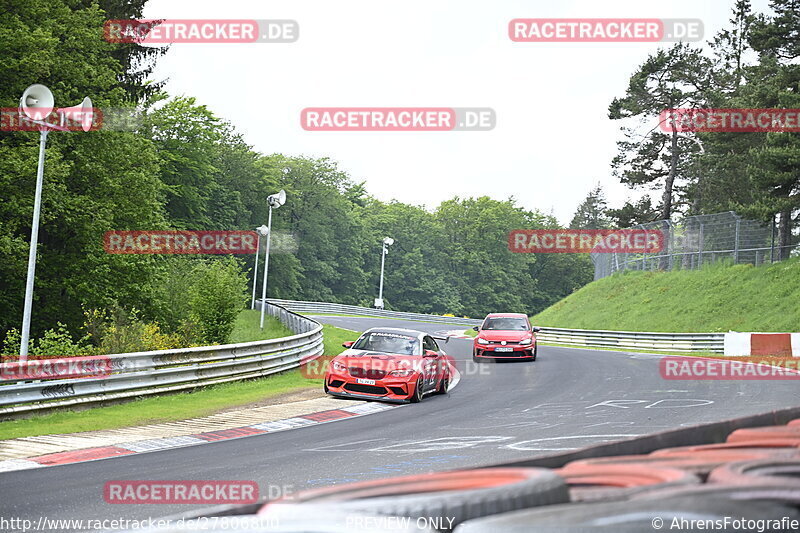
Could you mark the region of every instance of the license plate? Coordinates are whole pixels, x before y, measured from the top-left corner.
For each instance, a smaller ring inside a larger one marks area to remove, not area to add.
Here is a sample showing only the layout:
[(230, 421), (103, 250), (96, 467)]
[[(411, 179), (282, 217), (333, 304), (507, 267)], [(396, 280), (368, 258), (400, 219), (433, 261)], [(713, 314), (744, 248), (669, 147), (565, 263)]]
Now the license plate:
[(497, 347), (496, 346), (495, 351), (500, 352), (512, 352), (514, 348), (510, 347)]
[(374, 385), (375, 385), (376, 381), (371, 379), (357, 378), (357, 384)]

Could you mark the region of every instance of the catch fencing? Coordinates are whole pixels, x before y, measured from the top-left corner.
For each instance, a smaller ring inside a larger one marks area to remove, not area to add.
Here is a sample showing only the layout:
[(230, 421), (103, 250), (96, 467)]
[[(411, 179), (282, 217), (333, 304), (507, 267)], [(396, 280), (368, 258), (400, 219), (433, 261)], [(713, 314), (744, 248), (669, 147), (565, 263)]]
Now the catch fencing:
[[(112, 370), (109, 375), (101, 377), (36, 380), (12, 379), (0, 381), (0, 416), (16, 414), (59, 407), (102, 403), (122, 399), (190, 389), (195, 387), (266, 376), (299, 367), (302, 361), (322, 355), (323, 349), (322, 326), (317, 322), (274, 304), (269, 304), (265, 312), (277, 318), (296, 335), (281, 338), (234, 344), (109, 355)], [(0, 367), (0, 375), (13, 375), (12, 371), (3, 374), (3, 369), (14, 363), (2, 363)]]
[(617, 272), (628, 270), (690, 270), (723, 260), (733, 264), (749, 263), (755, 265), (776, 261), (796, 253), (796, 245), (779, 247), (775, 227), (755, 220), (746, 219), (731, 211), (707, 215), (690, 216), (679, 222), (664, 220), (634, 226), (630, 229), (664, 232), (664, 249), (658, 253), (591, 253), (595, 269), (594, 280), (600, 279)]

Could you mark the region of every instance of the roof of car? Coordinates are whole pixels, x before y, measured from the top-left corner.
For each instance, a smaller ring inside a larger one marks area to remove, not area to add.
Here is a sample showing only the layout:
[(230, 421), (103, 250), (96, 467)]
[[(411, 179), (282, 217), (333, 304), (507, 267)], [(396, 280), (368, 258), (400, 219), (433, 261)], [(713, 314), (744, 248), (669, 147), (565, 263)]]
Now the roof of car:
[(380, 327), (369, 328), (365, 333), (376, 332), (382, 332), (391, 333), (402, 334), (419, 338), (425, 336), (426, 333), (417, 330), (402, 328)]
[(522, 313), (491, 313), (486, 316), (486, 318), (501, 317), (518, 317), (523, 318), (521, 317), (527, 318), (527, 315), (526, 315)]

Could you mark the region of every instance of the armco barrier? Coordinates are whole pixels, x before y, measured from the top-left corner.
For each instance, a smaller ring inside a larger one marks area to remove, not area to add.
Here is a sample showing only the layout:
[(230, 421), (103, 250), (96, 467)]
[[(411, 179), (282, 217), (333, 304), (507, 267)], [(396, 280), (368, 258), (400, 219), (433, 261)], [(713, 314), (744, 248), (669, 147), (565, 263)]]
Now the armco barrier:
[(110, 355), (113, 370), (110, 375), (96, 378), (54, 379), (36, 381), (8, 380), (0, 382), (0, 416), (60, 407), (104, 402), (125, 398), (155, 394), (232, 381), (264, 376), (298, 367), (301, 360), (321, 355), (323, 350), (322, 326), (317, 322), (275, 305), (268, 305), (267, 312), (278, 319), (296, 334), (289, 337), (235, 344)]
[[(723, 352), (725, 333), (671, 333), (589, 330), (543, 327), (536, 337), (542, 342), (578, 346), (636, 349), (674, 353), (679, 352)], [(373, 309), (350, 305), (319, 302), (267, 299), (269, 303), (280, 305), (297, 313), (320, 314), (340, 314), (364, 316), (394, 318), (470, 326), (480, 325), (483, 320)]]
[(571, 329), (542, 327), (537, 337), (541, 342), (578, 346), (599, 347), (625, 349), (639, 349), (651, 351), (660, 351), (672, 353), (679, 352), (706, 352), (723, 353), (725, 333), (669, 333)]
[(268, 303), (278, 305), (297, 313), (320, 314), (339, 314), (402, 319), (444, 323), (448, 324), (473, 326), (480, 324), (483, 320), (416, 313), (411, 313), (376, 309), (344, 304), (273, 299), (267, 299)]

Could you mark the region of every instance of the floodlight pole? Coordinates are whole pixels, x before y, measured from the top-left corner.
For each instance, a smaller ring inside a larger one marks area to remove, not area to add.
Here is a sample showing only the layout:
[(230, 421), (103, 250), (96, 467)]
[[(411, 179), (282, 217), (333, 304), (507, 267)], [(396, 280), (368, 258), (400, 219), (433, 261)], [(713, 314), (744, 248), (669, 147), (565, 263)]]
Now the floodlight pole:
[(45, 149), (48, 130), (43, 128), (40, 132), (39, 152), (33, 216), (31, 233), (25, 294), (20, 349), (20, 362), (26, 362), (29, 349), (29, 342), (32, 307), (38, 241), (38, 237), (43, 181), (43, 170), (45, 158)]
[(382, 242), (381, 265), (381, 269), (379, 287), (379, 293), (378, 297), (375, 302), (375, 307), (378, 308), (383, 309), (383, 291), (384, 277), (385, 257), (388, 253), (388, 247), (394, 243), (393, 239), (389, 237), (385, 237)]
[(260, 235), (261, 234), (257, 233), (257, 248), (255, 256), (254, 267), (254, 273), (252, 294), (251, 305), (251, 310), (254, 309), (257, 282), (258, 264), (259, 255), (260, 247)]
[(388, 252), (387, 247), (384, 242), (382, 245), (382, 250), (381, 269), (379, 289), (379, 294), (378, 298), (382, 301), (383, 297), (384, 269), (385, 265), (385, 257)]
[(268, 229), (266, 237), (265, 263), (263, 277), (260, 322), (260, 329), (263, 330), (266, 305), (266, 294), (268, 274), (269, 256), (270, 249), (271, 229), (272, 211), (273, 207), (270, 201), (268, 220)]

